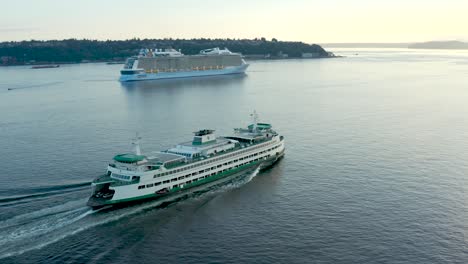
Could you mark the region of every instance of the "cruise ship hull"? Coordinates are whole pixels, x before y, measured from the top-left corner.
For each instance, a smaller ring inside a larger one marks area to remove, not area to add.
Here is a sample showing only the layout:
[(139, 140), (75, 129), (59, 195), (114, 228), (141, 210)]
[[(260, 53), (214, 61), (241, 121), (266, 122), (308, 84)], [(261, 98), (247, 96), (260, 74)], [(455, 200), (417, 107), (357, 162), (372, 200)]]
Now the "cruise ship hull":
[(284, 148), (279, 154), (266, 160), (264, 160), (245, 165), (246, 166), (233, 169), (224, 173), (210, 177), (200, 181), (195, 182), (189, 185), (185, 185), (184, 188), (174, 188), (170, 189), (167, 193), (162, 194), (154, 193), (147, 195), (140, 196), (119, 200), (109, 200), (96, 198), (92, 197), (88, 200), (87, 205), (94, 209), (98, 209), (107, 206), (123, 206), (142, 202), (151, 200), (155, 200), (163, 198), (168, 197), (177, 193), (181, 193), (187, 191), (196, 187), (201, 187), (209, 185), (209, 183), (215, 183), (220, 182), (224, 179), (233, 177), (254, 169), (259, 168), (260, 171), (271, 167), (284, 156)]
[(249, 64), (243, 64), (239, 66), (226, 67), (222, 69), (204, 70), (194, 71), (196, 70), (190, 71), (164, 72), (152, 73), (143, 73), (127, 75), (121, 75), (118, 81), (125, 82), (135, 81), (169, 79), (182, 78), (202, 77), (207, 76), (225, 75), (236, 74), (241, 74), (245, 73), (246, 69), (248, 68)]

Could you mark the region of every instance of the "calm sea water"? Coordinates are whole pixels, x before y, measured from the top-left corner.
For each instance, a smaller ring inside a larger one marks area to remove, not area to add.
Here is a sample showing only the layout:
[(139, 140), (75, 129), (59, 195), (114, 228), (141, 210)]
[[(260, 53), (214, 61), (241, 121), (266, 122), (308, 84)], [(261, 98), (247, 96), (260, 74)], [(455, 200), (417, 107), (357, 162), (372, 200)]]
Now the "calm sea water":
[[(57, 69), (32, 70), (27, 67), (0, 67), (0, 263), (354, 263), (468, 263), (468, 52), (451, 51), (343, 49), (334, 51), (346, 58), (310, 60), (252, 61), (247, 75), (199, 79), (122, 84), (116, 81), (120, 65), (88, 64), (63, 66)], [(130, 140), (138, 130), (142, 138), (142, 152), (162, 149), (191, 138), (191, 132), (203, 128), (215, 128), (218, 134), (229, 134), (232, 128), (248, 125), (250, 112), (256, 108), (262, 122), (270, 122), (285, 136), (287, 148), (286, 157), (267, 172), (254, 172), (162, 204), (155, 201), (116, 210), (93, 212), (84, 205), (90, 192), (89, 182), (97, 175), (102, 174), (113, 155), (131, 149)]]

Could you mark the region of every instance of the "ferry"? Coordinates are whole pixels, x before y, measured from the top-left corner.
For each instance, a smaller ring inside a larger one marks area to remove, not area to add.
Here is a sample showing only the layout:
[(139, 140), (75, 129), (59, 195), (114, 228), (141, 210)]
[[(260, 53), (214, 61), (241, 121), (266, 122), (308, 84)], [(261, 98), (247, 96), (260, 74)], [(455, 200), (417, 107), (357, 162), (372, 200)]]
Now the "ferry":
[(137, 136), (133, 143), (135, 152), (119, 154), (113, 157), (112, 161), (107, 167), (107, 172), (92, 181), (92, 194), (87, 203), (91, 207), (95, 209), (110, 205), (115, 205), (149, 199), (155, 199), (207, 184), (235, 174), (244, 172), (250, 169), (263, 169), (271, 166), (283, 156), (285, 149), (283, 136), (273, 130), (272, 125), (267, 123), (257, 123), (258, 117), (254, 111), (253, 116), (253, 123), (246, 128), (236, 128), (231, 136), (217, 137), (214, 130), (205, 129), (194, 132), (193, 141), (181, 143), (169, 149), (142, 155), (139, 142), (141, 138)]
[(245, 61), (239, 53), (232, 52), (226, 48), (222, 49), (216, 48), (202, 50), (198, 55), (184, 55), (180, 50), (170, 49), (141, 49), (138, 55), (127, 59), (121, 72), (119, 80), (122, 82), (179, 78), (199, 77), (206, 76), (234, 74), (240, 74), (244, 73), (249, 65)]

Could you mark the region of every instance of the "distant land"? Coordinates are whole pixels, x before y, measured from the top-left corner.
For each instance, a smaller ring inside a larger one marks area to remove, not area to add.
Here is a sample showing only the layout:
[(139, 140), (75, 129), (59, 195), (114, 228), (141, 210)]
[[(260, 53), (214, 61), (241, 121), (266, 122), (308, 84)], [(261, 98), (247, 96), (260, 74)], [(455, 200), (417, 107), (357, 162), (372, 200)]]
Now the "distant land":
[(258, 59), (311, 58), (323, 58), (334, 56), (319, 45), (293, 41), (278, 41), (277, 39), (267, 40), (265, 38), (245, 39), (165, 39), (140, 39), (136, 38), (127, 40), (110, 40), (104, 41), (81, 39), (83, 40), (73, 39), (40, 41), (0, 42), (0, 65), (6, 66), (13, 65), (36, 64), (48, 64), (115, 61), (122, 61), (131, 56), (136, 55), (141, 48), (161, 49), (168, 48), (180, 49), (185, 54), (189, 55), (194, 54), (198, 54), (200, 50), (217, 47), (223, 48), (225, 47), (234, 52), (240, 52), (248, 58)]
[(468, 49), (468, 43), (459, 41), (428, 41), (430, 42), (407, 43), (325, 43), (319, 44), (325, 48), (398, 48), (421, 49)]
[(408, 46), (409, 48), (416, 49), (468, 49), (468, 43), (459, 41), (431, 41), (429, 42), (415, 43)]
[(326, 48), (408, 48), (408, 46), (413, 43), (321, 43), (320, 45)]

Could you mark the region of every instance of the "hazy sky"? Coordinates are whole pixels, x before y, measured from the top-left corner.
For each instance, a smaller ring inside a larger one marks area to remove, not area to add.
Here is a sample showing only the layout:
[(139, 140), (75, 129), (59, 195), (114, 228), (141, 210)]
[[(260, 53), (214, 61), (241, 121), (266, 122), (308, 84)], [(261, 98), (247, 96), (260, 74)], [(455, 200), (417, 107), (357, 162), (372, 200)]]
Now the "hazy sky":
[(468, 40), (468, 0), (299, 0), (222, 0), (212, 1), (164, 0), (137, 0), (0, 0), (0, 41), (39, 39), (85, 38), (98, 39), (125, 39), (134, 37), (145, 38), (197, 38), (202, 37), (217, 38), (246, 38), (265, 37), (269, 39), (273, 37), (283, 40), (298, 40), (315, 43), (338, 42), (404, 42), (451, 39)]

